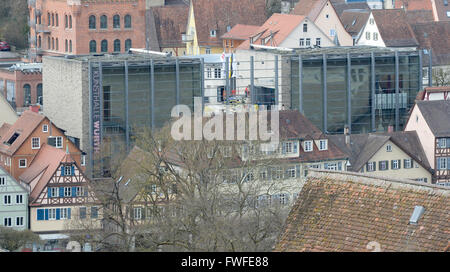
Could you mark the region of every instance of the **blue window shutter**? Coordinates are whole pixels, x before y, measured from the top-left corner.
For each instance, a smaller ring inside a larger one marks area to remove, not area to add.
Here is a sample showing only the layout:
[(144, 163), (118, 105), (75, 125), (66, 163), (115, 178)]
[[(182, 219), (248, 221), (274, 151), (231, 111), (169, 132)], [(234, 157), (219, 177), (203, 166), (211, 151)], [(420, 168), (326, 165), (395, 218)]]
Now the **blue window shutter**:
[(296, 170), (296, 177), (299, 178), (300, 176), (300, 165), (297, 165), (295, 166)]
[(67, 208), (67, 218), (70, 219), (71, 217), (71, 208)]
[[(450, 171), (450, 157), (447, 157), (447, 169), (449, 169)], [(449, 139), (447, 142), (448, 143), (447, 146), (449, 143)]]
[(37, 209), (37, 220), (39, 221), (44, 220), (44, 209)]
[(328, 170), (328, 163), (324, 163), (324, 166), (325, 170)]
[(294, 153), (297, 153), (298, 149), (298, 144), (299, 143), (295, 142), (293, 144), (293, 149)]
[(65, 171), (64, 166), (61, 166), (61, 176), (64, 176), (65, 172), (64, 174)]
[(72, 187), (71, 191), (72, 190), (71, 194), (72, 192), (72, 197), (76, 197), (76, 188), (78, 187)]
[(342, 162), (338, 162), (338, 170), (341, 171), (342, 169)]
[(48, 209), (45, 209), (45, 220), (48, 220)]
[(72, 164), (71, 169), (71, 175), (74, 176), (75, 176), (75, 168)]
[(440, 162), (441, 158), (437, 158), (437, 162), (436, 169), (438, 169), (439, 171), (440, 167)]
[(60, 208), (57, 208), (56, 211), (56, 220), (60, 220)]
[(285, 154), (286, 152), (286, 146), (284, 142), (282, 144), (282, 154)]
[(59, 187), (59, 197), (64, 197), (64, 187)]
[(48, 194), (48, 198), (51, 198), (52, 197), (51, 193), (51, 189), (49, 186), (47, 189)]

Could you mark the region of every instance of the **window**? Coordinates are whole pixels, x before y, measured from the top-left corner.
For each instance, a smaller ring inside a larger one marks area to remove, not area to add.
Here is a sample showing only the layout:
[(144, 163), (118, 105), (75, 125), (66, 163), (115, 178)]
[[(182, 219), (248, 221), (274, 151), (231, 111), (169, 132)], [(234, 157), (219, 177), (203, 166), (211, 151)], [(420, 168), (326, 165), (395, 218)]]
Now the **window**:
[(55, 24), (55, 18), (53, 12), (51, 16), (52, 16), (51, 20), (52, 18), (52, 22), (51, 25), (54, 26)]
[(6, 178), (4, 177), (0, 177), (0, 186), (5, 186), (6, 184)]
[(338, 170), (338, 166), (337, 163), (324, 163), (324, 169), (327, 170)]
[(12, 225), (12, 218), (4, 218), (4, 226), (7, 227), (11, 227)]
[(228, 33), (231, 29), (231, 26), (229, 25), (226, 27)]
[[(438, 141), (438, 148), (446, 148), (447, 146), (447, 139), (445, 138), (439, 138)], [(450, 147), (450, 139), (448, 144), (449, 144)]]
[(19, 159), (19, 168), (26, 168), (27, 166), (27, 160), (25, 159)]
[(76, 191), (76, 196), (84, 196), (85, 194), (85, 192), (84, 187), (80, 186), (74, 188), (77, 188), (75, 189)]
[(214, 78), (218, 79), (216, 78), (221, 78), (221, 68), (214, 68)]
[(91, 218), (95, 218), (94, 219), (98, 218), (98, 207), (91, 207)]
[(373, 40), (376, 41), (378, 40), (378, 33), (374, 32), (373, 35)]
[(115, 29), (119, 29), (120, 27), (120, 16), (118, 15), (114, 15), (113, 18), (113, 28)]
[(69, 16), (65, 15), (65, 28), (68, 28), (68, 17)]
[(303, 32), (307, 32), (308, 28), (308, 26), (305, 22), (305, 24), (303, 24)]
[(45, 123), (42, 127), (42, 132), (46, 132), (44, 133), (48, 132), (48, 125), (46, 124)]
[(134, 219), (139, 220), (142, 218), (142, 208), (134, 208)]
[(65, 43), (65, 52), (68, 52), (68, 41), (66, 38)]
[(299, 44), (301, 47), (305, 46), (305, 39), (304, 38), (300, 38), (300, 40)]
[(296, 170), (295, 166), (291, 166), (293, 167), (288, 167), (286, 170), (286, 178), (295, 178), (296, 176)]
[(56, 137), (48, 137), (48, 144), (52, 146), (57, 148), (61, 148), (63, 147), (62, 142), (62, 136), (58, 136)]
[(4, 203), (5, 205), (9, 205), (13, 204), (11, 202), (11, 196), (9, 195), (4, 195)]
[(304, 144), (304, 150), (305, 152), (309, 152), (313, 151), (313, 142), (311, 141), (305, 141)]
[(100, 28), (103, 29), (107, 29), (107, 17), (106, 15), (102, 15), (100, 18)]
[(391, 169), (395, 170), (400, 169), (401, 165), (401, 160), (392, 160), (391, 163)]
[(101, 43), (101, 52), (107, 52), (108, 50), (108, 41), (106, 40), (102, 40)]
[(370, 18), (369, 22), (372, 26), (374, 23), (374, 19), (372, 18)]
[(413, 179), (416, 181), (427, 183), (427, 178), (416, 178), (418, 179)]
[(64, 176), (71, 176), (73, 174), (72, 171), (72, 167), (70, 166), (65, 166), (64, 169)]
[[(71, 197), (72, 195), (72, 188), (70, 187), (64, 187), (64, 197)], [(71, 168), (69, 168), (69, 167), (65, 167), (66, 170)]]
[(53, 51), (55, 48), (55, 42), (54, 38), (51, 38), (52, 45), (51, 48)]
[(306, 38), (306, 45), (308, 48), (311, 44), (311, 39), (310, 38)]
[(8, 145), (12, 145), (15, 141), (20, 135), (19, 133), (14, 133), (7, 142)]
[(206, 48), (205, 51), (206, 54), (211, 54), (211, 48)]
[(321, 38), (316, 38), (316, 46), (320, 46), (321, 44)]
[(86, 164), (86, 155), (82, 155), (81, 158), (81, 166), (85, 166)]
[(324, 151), (322, 150), (327, 150), (328, 148), (327, 144), (327, 140), (320, 140), (319, 143), (319, 150)]
[(292, 153), (293, 151), (293, 143), (291, 142), (285, 142), (287, 143), (282, 143), (283, 147), (283, 154), (286, 153)]
[(131, 28), (132, 26), (132, 24), (131, 15), (125, 15), (124, 20), (124, 28)]
[(96, 17), (93, 15), (92, 14), (89, 18), (89, 29), (96, 29)]
[(19, 194), (21, 195), (16, 195), (16, 204), (23, 204), (23, 195)]
[(392, 152), (392, 147), (389, 143), (386, 147), (386, 152)]
[(70, 208), (61, 208), (60, 214), (61, 212), (60, 217), (62, 219), (67, 219), (69, 218), (68, 213), (68, 209)]
[(120, 40), (118, 39), (117, 38), (114, 42), (114, 52), (120, 52), (121, 48)]
[(69, 40), (69, 51), (71, 54), (72, 50), (72, 40)]
[(58, 14), (54, 15), (56, 16), (56, 25), (58, 28), (59, 24), (59, 18)]
[(47, 17), (48, 21), (47, 22), (49, 27), (51, 24), (51, 17), (50, 13), (47, 13)]
[(72, 29), (72, 17), (70, 14), (69, 19), (69, 28)]
[(404, 168), (407, 169), (413, 168), (413, 163), (412, 159), (404, 159)]
[(207, 68), (207, 78), (212, 78), (212, 68)]
[(366, 40), (370, 40), (370, 35), (371, 37), (370, 33), (371, 32), (366, 32)]
[(376, 162), (368, 162), (366, 166), (366, 168), (367, 172), (371, 172), (376, 171)]
[(40, 138), (38, 137), (33, 137), (32, 140), (32, 149), (39, 149), (40, 147)]
[(50, 190), (48, 194), (49, 194), (49, 197), (58, 197), (58, 187), (50, 187), (49, 190)]
[(43, 105), (43, 96), (42, 83), (38, 83), (36, 87), (37, 91), (37, 103), (41, 105)]
[(125, 51), (128, 52), (132, 47), (132, 41), (131, 39), (127, 39), (125, 42)]
[(217, 35), (216, 30), (211, 30), (210, 33), (211, 38), (212, 37), (216, 37), (216, 33)]
[(448, 159), (449, 158), (443, 157), (439, 158), (437, 158), (437, 169), (442, 170), (443, 170), (447, 169)]
[(85, 219), (86, 217), (87, 210), (86, 207), (80, 207), (79, 209), (79, 213), (80, 219)]
[(283, 176), (283, 169), (281, 167), (277, 167), (273, 169), (273, 173), (272, 178), (276, 180), (277, 179), (281, 179)]
[(24, 97), (24, 101), (23, 103), (26, 108), (28, 106), (31, 105), (31, 86), (29, 84), (25, 84), (23, 87)]
[(335, 35), (336, 37), (336, 30), (334, 29), (330, 29), (330, 36), (334, 37)]
[(390, 169), (388, 167), (388, 161), (380, 161), (379, 164), (379, 170), (383, 170), (382, 171)]
[(326, 14), (325, 17), (326, 18), (328, 19), (329, 18), (329, 14)]
[(89, 49), (90, 53), (95, 53), (96, 51), (96, 42), (95, 40), (91, 40), (89, 43)]
[(24, 217), (16, 217), (16, 226), (23, 226), (24, 224)]
[(56, 209), (54, 208), (52, 209), (48, 209), (48, 219), (51, 220), (56, 220)]

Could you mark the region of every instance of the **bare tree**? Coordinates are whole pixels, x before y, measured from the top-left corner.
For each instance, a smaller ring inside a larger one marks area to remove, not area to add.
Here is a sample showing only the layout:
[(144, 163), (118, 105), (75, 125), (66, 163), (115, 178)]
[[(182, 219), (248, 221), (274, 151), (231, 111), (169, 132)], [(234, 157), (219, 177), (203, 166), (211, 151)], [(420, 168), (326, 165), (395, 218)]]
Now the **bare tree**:
[(450, 84), (450, 74), (449, 70), (446, 70), (442, 68), (435, 68), (437, 69), (433, 69), (433, 73), (432, 75), (434, 83), (437, 86), (446, 86)]
[(38, 235), (28, 230), (19, 231), (9, 228), (4, 227), (0, 227), (0, 247), (9, 251), (15, 251), (19, 249), (29, 243), (36, 242), (40, 240)]

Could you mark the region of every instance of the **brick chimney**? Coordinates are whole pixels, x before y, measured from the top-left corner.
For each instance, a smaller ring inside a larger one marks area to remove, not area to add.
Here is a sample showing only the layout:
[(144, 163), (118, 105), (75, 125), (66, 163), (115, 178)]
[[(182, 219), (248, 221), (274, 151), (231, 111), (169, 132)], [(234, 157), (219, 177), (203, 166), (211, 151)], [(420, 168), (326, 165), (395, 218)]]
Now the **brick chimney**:
[(39, 113), (40, 106), (38, 105), (33, 105), (29, 107), (29, 110), (33, 111), (31, 112)]
[(393, 125), (389, 125), (388, 127), (388, 131), (386, 132), (390, 133), (394, 132), (394, 126)]

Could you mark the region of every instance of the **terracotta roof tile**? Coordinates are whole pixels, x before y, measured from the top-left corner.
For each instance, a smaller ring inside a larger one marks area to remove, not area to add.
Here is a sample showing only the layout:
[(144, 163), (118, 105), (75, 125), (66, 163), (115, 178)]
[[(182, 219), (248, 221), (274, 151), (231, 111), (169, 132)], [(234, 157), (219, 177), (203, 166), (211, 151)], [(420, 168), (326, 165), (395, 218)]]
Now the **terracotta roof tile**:
[(168, 6), (151, 8), (151, 12), (153, 12), (155, 23), (158, 42), (160, 47), (185, 47), (185, 45), (182, 41), (182, 33), (186, 33), (186, 27), (188, 22), (189, 6), (187, 5), (170, 5)]
[[(403, 7), (404, 8), (408, 10), (432, 10), (432, 4), (431, 0), (397, 0), (399, 1), (395, 1), (395, 8), (399, 9)], [(438, 1), (440, 0), (436, 0), (434, 1)]]
[(387, 47), (415, 47), (419, 45), (419, 44), (415, 37), (413, 30), (408, 22), (406, 14), (404, 10), (396, 9), (391, 9), (389, 10), (372, 10), (373, 15), (381, 36), (383, 40)]
[(449, 7), (448, 2), (447, 0), (447, 5), (444, 4), (444, 0), (435, 0), (436, 9), (439, 22), (440, 21), (450, 21), (449, 13), (450, 11), (450, 5)]
[[(428, 23), (423, 23), (413, 24), (412, 28), (419, 43), (419, 49), (432, 49), (432, 57), (433, 65), (450, 65), (450, 39), (445, 39), (442, 37), (450, 37), (450, 22), (430, 22)], [(428, 65), (428, 56), (424, 56), (424, 65)]]
[(221, 37), (223, 39), (245, 40), (246, 40), (253, 35), (257, 33), (260, 27), (261, 26), (249, 25), (237, 24), (228, 32)]
[(323, 7), (329, 1), (327, 0), (300, 0), (295, 6), (293, 10), (292, 9), (291, 14), (300, 15), (307, 17), (313, 21), (315, 21)]
[(450, 122), (448, 121), (450, 116), (450, 100), (437, 100), (433, 101), (417, 101), (415, 106), (419, 107), (420, 111), (435, 137), (446, 137), (450, 136)]
[(340, 18), (345, 29), (350, 35), (354, 36), (358, 35), (365, 26), (368, 20), (370, 15), (370, 11), (366, 10), (357, 11), (355, 10), (345, 10), (340, 17)]
[[(438, 186), (403, 180), (382, 179), (355, 173), (340, 173), (329, 171), (319, 171), (311, 170), (307, 180), (300, 193), (285, 223), (284, 229), (275, 247), (275, 251), (373, 251), (373, 245), (380, 245), (380, 251), (444, 251), (450, 240), (450, 209), (449, 205), (450, 189), (442, 186)], [(423, 206), (425, 211), (418, 221), (417, 225), (408, 223), (414, 210), (415, 206)]]

